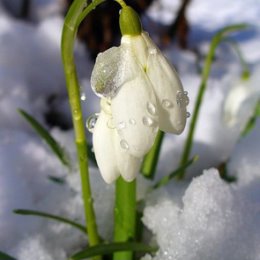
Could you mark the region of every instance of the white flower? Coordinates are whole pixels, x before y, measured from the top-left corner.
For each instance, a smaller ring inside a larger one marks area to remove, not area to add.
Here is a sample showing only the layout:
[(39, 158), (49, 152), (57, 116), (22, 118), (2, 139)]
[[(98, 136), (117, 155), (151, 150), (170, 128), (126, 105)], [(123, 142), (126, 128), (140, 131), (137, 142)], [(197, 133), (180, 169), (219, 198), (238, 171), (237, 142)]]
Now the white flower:
[(93, 131), (93, 145), (98, 165), (102, 175), (106, 182), (112, 182), (121, 174), (126, 181), (130, 181), (134, 179), (139, 169), (141, 160), (145, 154), (149, 151), (154, 142), (158, 129), (175, 134), (179, 134), (183, 131), (186, 121), (186, 107), (189, 101), (187, 96), (175, 71), (149, 37), (148, 34), (144, 33), (135, 36), (125, 35), (122, 38), (120, 47), (114, 47), (98, 55), (91, 78), (91, 85), (96, 94), (102, 97), (101, 104), (101, 112)]
[(225, 123), (230, 127), (235, 127), (241, 130), (243, 130), (250, 117), (253, 115), (255, 107), (260, 98), (260, 93), (259, 82), (260, 78), (259, 76), (260, 66), (253, 74), (250, 78), (245, 80), (241, 80), (231, 88), (224, 102), (224, 108), (223, 110)]

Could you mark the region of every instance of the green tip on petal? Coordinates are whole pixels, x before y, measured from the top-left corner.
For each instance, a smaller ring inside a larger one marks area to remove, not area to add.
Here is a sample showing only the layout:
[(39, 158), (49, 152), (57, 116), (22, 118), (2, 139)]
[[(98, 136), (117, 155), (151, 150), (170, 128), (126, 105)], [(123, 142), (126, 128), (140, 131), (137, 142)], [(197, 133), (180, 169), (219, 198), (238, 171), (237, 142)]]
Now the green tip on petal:
[(122, 35), (134, 35), (132, 36), (140, 35), (142, 31), (142, 27), (139, 16), (138, 15), (134, 9), (129, 6), (126, 6), (121, 9), (119, 21), (120, 25), (120, 28)]
[(244, 70), (242, 73), (241, 78), (242, 80), (246, 81), (250, 79), (250, 72), (248, 70)]

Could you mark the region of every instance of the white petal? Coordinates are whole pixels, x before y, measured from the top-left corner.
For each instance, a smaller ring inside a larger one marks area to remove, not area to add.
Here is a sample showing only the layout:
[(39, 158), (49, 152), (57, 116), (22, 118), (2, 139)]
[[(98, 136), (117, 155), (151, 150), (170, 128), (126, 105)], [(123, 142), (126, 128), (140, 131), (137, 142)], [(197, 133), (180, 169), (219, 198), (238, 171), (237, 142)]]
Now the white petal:
[(134, 36), (126, 35), (122, 37), (121, 42), (121, 46), (122, 48), (130, 50), (130, 51), (135, 58), (136, 61), (143, 69), (146, 68), (147, 58), (148, 49), (147, 48), (147, 44), (144, 38), (140, 35)]
[(148, 76), (151, 82), (157, 98), (158, 103), (159, 115), (159, 126), (161, 130), (172, 133), (179, 134), (183, 131), (186, 123), (186, 108), (188, 101), (187, 93), (183, 91), (183, 88), (179, 78), (176, 72), (159, 50), (153, 43), (147, 34), (143, 33), (143, 36), (147, 43), (149, 50), (147, 65), (147, 69), (146, 73)]
[(114, 144), (114, 135), (116, 132), (115, 130), (108, 127), (108, 123), (111, 118), (105, 112), (101, 111), (101, 112), (95, 126), (93, 133), (93, 144), (96, 160), (102, 176), (104, 180), (108, 183), (112, 183), (115, 179), (119, 177), (120, 174), (117, 166), (117, 162), (115, 149)]
[(131, 155), (141, 158), (147, 153), (153, 144), (158, 128), (158, 112), (156, 108), (156, 99), (151, 86), (144, 73), (139, 75), (131, 81), (126, 82), (122, 87), (118, 94), (113, 99), (111, 104), (113, 117), (114, 117), (115, 125), (121, 138), (121, 145), (124, 141), (127, 145), (127, 149)]
[(238, 126), (239, 124), (242, 129), (244, 125), (252, 114), (254, 110), (258, 97), (255, 92), (251, 87), (249, 83), (249, 81), (241, 81), (232, 88), (229, 92), (224, 104), (224, 120), (226, 124), (230, 127)]
[(116, 136), (114, 144), (115, 146), (116, 155), (117, 161), (117, 165), (121, 175), (125, 181), (131, 182), (132, 181), (136, 178), (136, 176), (140, 169), (141, 163), (141, 159), (133, 156), (128, 152), (128, 150), (122, 148), (120, 144), (121, 139), (117, 133), (116, 131)]

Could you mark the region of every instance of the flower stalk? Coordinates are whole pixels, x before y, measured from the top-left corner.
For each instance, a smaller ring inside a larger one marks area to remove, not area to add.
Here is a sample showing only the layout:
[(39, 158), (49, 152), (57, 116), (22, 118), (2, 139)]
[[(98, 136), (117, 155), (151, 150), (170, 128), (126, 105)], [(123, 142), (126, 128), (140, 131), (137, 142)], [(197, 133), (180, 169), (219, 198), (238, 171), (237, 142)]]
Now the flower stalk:
[[(74, 42), (78, 27), (83, 18), (82, 14), (84, 9), (84, 13), (85, 16), (98, 4), (103, 1), (95, 1), (86, 8), (85, 8), (85, 0), (74, 0), (65, 18), (62, 34), (61, 51), (66, 81), (67, 88), (71, 110), (75, 135), (75, 141), (77, 149), (78, 160), (81, 179), (82, 190), (82, 194), (84, 205), (85, 216), (87, 233), (88, 233), (89, 244), (92, 246), (99, 244), (99, 237), (97, 229), (96, 221), (90, 184), (88, 166), (87, 145), (85, 133), (85, 129), (83, 119), (80, 98), (80, 91), (73, 54), (74, 48)], [(99, 256), (94, 259), (101, 259)]]
[[(136, 180), (131, 182), (127, 182), (121, 177), (116, 180), (116, 189), (115, 196), (116, 194), (114, 213), (114, 242), (120, 242), (135, 241), (136, 227)], [(125, 251), (119, 252), (113, 254), (113, 260), (129, 260), (133, 259), (133, 252), (129, 251)]]

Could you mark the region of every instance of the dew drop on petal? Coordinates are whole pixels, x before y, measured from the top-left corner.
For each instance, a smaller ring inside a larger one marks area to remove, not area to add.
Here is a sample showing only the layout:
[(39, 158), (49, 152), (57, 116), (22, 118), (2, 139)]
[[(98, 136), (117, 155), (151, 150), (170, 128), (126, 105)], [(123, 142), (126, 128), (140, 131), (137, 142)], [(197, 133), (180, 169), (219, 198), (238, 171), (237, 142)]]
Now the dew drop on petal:
[(162, 102), (162, 106), (165, 108), (172, 108), (173, 107), (173, 103), (169, 100), (167, 99), (163, 99)]
[(94, 92), (100, 97), (109, 97), (111, 98), (115, 96), (119, 90), (119, 89), (123, 82), (119, 75), (120, 68), (122, 67), (121, 53), (121, 49), (118, 47), (113, 47), (98, 55), (96, 61), (95, 65), (92, 72), (91, 79), (91, 86)]
[(189, 100), (188, 95), (185, 101), (185, 105), (188, 106), (189, 102)]
[(124, 121), (120, 121), (122, 122), (119, 122), (117, 126), (118, 130), (120, 130), (126, 128), (126, 123)]
[(123, 139), (120, 141), (120, 145), (122, 149), (127, 150), (129, 149), (129, 146), (127, 142), (125, 142), (127, 141)]
[(148, 53), (149, 51), (149, 54), (153, 55), (157, 54), (157, 49), (155, 48), (149, 48)]
[(136, 123), (135, 119), (131, 119), (133, 118), (129, 119), (129, 124), (132, 125), (136, 125)]
[(190, 112), (186, 112), (186, 118), (189, 118), (191, 116)]
[(113, 118), (112, 117), (108, 119), (110, 120), (107, 121), (107, 127), (110, 129), (115, 129), (115, 124)]
[(178, 91), (176, 94), (176, 100), (177, 104), (179, 107), (186, 106), (189, 104), (189, 100), (188, 93), (187, 91)]
[(86, 124), (86, 128), (87, 128), (89, 132), (93, 133), (93, 131), (95, 127), (95, 125), (97, 121), (99, 115), (100, 114), (96, 113), (92, 115), (87, 119)]
[(145, 126), (149, 126), (149, 127), (153, 126), (154, 122), (154, 120), (149, 117), (145, 116), (144, 116), (142, 120), (142, 121)]
[(147, 110), (149, 114), (154, 115), (155, 115), (157, 111), (156, 112), (156, 108), (154, 104), (150, 102), (147, 102)]

